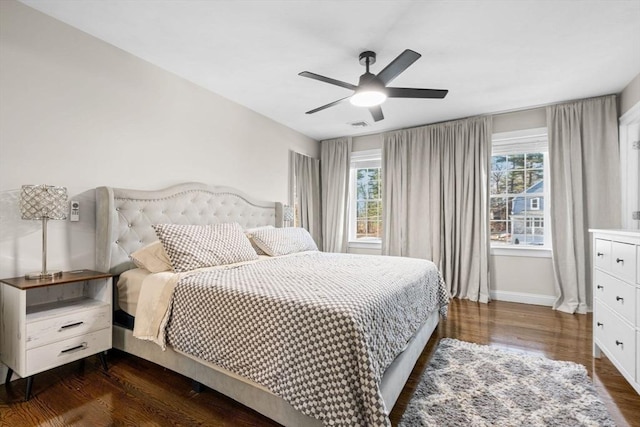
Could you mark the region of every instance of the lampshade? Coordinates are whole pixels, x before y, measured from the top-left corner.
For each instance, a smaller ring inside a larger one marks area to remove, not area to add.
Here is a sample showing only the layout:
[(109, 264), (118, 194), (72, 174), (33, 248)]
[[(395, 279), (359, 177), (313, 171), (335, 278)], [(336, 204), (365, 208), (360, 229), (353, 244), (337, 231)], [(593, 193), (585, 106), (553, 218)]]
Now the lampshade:
[(22, 219), (29, 220), (51, 219), (58, 220), (63, 220), (67, 218), (68, 209), (67, 202), (67, 188), (54, 186), (42, 185), (23, 185), (21, 191), (20, 204)]
[(29, 220), (42, 220), (42, 268), (41, 272), (29, 273), (26, 276), (27, 279), (54, 279), (62, 275), (62, 271), (47, 271), (47, 221), (51, 219), (58, 220), (63, 220), (67, 218), (67, 188), (61, 187), (42, 185), (24, 185), (21, 190), (20, 205), (22, 219)]
[(288, 205), (284, 205), (283, 208), (283, 221), (288, 222), (293, 221), (294, 219), (294, 210), (292, 206)]

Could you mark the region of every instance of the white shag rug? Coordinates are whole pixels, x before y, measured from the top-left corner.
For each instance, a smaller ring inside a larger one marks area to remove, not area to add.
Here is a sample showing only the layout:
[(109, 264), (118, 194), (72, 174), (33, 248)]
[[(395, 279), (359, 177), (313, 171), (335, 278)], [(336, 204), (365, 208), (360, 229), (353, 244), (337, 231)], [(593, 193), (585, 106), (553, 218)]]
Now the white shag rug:
[(615, 425), (594, 388), (584, 366), (572, 362), (554, 361), (546, 358), (519, 354), (482, 345), (446, 338), (441, 340), (407, 408), (399, 425), (403, 427), (426, 426), (442, 427), (449, 426), (554, 426), (562, 427), (581, 426), (607, 427)]

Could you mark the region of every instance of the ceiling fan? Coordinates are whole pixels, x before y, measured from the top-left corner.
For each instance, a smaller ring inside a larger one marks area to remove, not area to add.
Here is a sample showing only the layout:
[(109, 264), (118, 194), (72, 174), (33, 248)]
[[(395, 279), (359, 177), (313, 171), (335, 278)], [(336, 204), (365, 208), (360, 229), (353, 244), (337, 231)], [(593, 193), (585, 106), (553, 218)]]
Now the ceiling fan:
[(358, 86), (306, 71), (299, 73), (299, 75), (355, 91), (352, 95), (346, 97), (306, 112), (306, 114), (311, 114), (339, 104), (348, 100), (354, 105), (368, 108), (376, 122), (385, 119), (380, 106), (387, 98), (428, 98), (443, 99), (447, 94), (449, 90), (387, 87), (388, 84), (422, 56), (416, 52), (408, 49), (403, 52), (376, 75), (370, 73), (369, 67), (376, 62), (376, 52), (368, 51), (362, 52), (359, 56), (359, 63), (366, 66), (366, 72), (360, 76)]

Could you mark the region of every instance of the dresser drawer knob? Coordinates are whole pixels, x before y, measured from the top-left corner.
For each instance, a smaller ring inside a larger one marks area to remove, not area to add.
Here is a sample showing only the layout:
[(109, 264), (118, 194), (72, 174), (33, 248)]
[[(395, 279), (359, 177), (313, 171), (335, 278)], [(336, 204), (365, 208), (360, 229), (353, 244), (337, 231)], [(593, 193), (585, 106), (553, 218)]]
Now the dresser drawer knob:
[(599, 257), (605, 256), (604, 255), (604, 253), (599, 252), (598, 251), (596, 255)]
[(617, 346), (622, 346), (623, 348), (623, 342), (618, 340), (615, 341)]
[(624, 264), (624, 260), (620, 258), (616, 258), (616, 263), (620, 263)]
[(624, 298), (619, 296), (616, 296), (616, 301), (620, 301), (624, 302)]
[(71, 324), (64, 325), (60, 327), (59, 332), (64, 330), (82, 325), (84, 323), (83, 321), (79, 321)]
[(602, 285), (597, 285), (597, 289), (604, 289), (604, 286)]
[(599, 327), (604, 325), (603, 324), (602, 322), (597, 322), (597, 326)]
[(59, 353), (64, 354), (65, 354), (73, 352), (87, 348), (87, 342), (86, 342), (81, 343), (81, 344), (68, 349), (63, 350)]

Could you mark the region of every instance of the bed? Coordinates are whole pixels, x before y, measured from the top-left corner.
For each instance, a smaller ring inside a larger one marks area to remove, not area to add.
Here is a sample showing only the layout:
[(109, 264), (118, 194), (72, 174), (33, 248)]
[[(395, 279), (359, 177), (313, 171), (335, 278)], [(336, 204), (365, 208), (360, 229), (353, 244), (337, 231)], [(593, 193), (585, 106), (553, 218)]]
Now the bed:
[[(121, 189), (102, 187), (96, 188), (96, 252), (98, 269), (127, 279), (115, 287), (122, 295), (114, 294), (114, 307), (145, 314), (141, 306), (156, 307), (147, 300), (136, 301), (140, 294), (148, 295), (140, 283), (171, 283), (171, 302), (157, 339), (138, 339), (123, 316), (114, 315), (113, 347), (168, 368), (222, 393), (285, 426), (344, 425), (389, 425), (388, 416), (425, 345), (446, 309), (448, 298), (438, 271), (426, 261), (323, 253), (307, 249), (277, 257), (261, 257), (237, 264), (184, 272), (171, 279), (173, 272), (149, 276), (132, 262), (130, 255), (164, 236), (155, 229), (175, 225), (206, 226), (213, 224), (237, 224), (244, 230), (270, 226), (282, 228), (282, 204), (255, 200), (240, 191), (226, 187), (214, 187), (199, 183), (187, 183), (156, 191)], [(237, 354), (237, 349), (219, 350), (232, 343), (235, 327), (245, 335), (258, 331), (250, 341), (260, 348), (256, 355), (227, 360), (228, 354)], [(346, 368), (333, 377), (311, 378), (314, 372), (336, 372), (336, 367), (324, 367), (336, 354), (349, 356), (350, 362), (339, 362), (341, 366), (356, 366), (357, 376)], [(344, 305), (350, 305), (367, 322), (348, 324), (346, 332), (338, 332)], [(343, 349), (352, 345), (347, 336), (358, 342), (366, 341), (364, 348), (377, 347), (370, 361), (368, 350), (351, 356)], [(378, 277), (387, 275), (395, 282), (406, 281), (411, 291), (388, 290)], [(261, 313), (262, 324), (248, 326), (243, 322), (253, 313)], [(211, 307), (222, 307), (209, 318), (200, 318)], [(377, 263), (385, 274), (371, 273), (369, 266)], [(361, 302), (367, 299), (375, 300), (376, 312)], [(312, 394), (326, 389), (335, 390), (328, 397)], [(374, 291), (377, 287), (393, 297), (382, 298)], [(205, 296), (218, 303), (198, 306)], [(193, 335), (199, 324), (207, 324), (206, 331)], [(304, 360), (294, 351), (298, 346), (306, 356)], [(282, 229), (273, 233), (295, 233), (294, 229)], [(345, 279), (347, 271), (358, 271), (351, 279)], [(299, 290), (302, 281), (313, 291)], [(302, 330), (313, 331), (312, 337), (302, 334)], [(354, 387), (352, 378), (357, 378), (360, 385)], [(325, 340), (321, 346), (315, 346), (314, 341)], [(425, 303), (417, 302), (423, 292)]]

